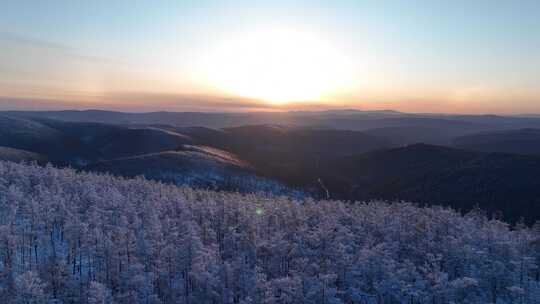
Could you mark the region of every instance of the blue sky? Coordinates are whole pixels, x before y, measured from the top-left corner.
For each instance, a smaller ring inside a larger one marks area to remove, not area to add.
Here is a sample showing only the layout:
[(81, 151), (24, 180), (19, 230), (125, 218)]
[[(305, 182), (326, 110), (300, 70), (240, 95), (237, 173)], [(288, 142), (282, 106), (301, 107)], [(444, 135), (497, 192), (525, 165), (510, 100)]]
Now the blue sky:
[[(216, 65), (215, 70), (203, 67), (220, 44), (226, 44), (235, 37), (265, 36), (273, 28), (285, 29), (317, 37), (318, 45), (330, 47), (347, 60), (348, 77), (346, 88), (338, 87), (317, 100), (307, 101), (319, 105), (370, 108), (391, 108), (419, 112), (492, 112), (497, 113), (540, 112), (540, 1), (23, 1), (3, 0), (0, 12), (0, 88), (13, 104), (13, 97), (68, 101), (70, 105), (113, 107), (136, 110), (182, 108), (182, 97), (198, 95), (233, 95), (239, 98), (256, 98), (264, 100), (264, 96), (247, 96), (243, 90), (231, 91), (230, 84), (211, 83), (212, 73), (224, 73), (222, 65)], [(154, 94), (178, 95), (178, 102), (165, 105), (156, 100), (125, 102), (126, 96)], [(241, 53), (228, 68), (236, 66), (242, 71)], [(298, 46), (293, 42), (283, 48), (308, 48), (312, 45)], [(263, 61), (273, 54), (261, 52), (259, 60)], [(333, 64), (332, 55), (321, 57)], [(261, 64), (261, 76), (269, 69)], [(238, 75), (236, 82), (246, 81)], [(290, 100), (290, 105), (301, 100)], [(311, 83), (301, 83), (305, 88)]]

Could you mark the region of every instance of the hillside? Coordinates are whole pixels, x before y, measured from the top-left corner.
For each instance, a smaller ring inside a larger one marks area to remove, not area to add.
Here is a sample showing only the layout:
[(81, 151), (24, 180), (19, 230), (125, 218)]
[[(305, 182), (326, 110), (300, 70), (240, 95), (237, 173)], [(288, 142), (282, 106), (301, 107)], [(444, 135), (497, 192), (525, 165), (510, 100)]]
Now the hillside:
[(0, 145), (39, 153), (45, 153), (54, 150), (54, 145), (63, 141), (63, 134), (57, 130), (56, 130), (38, 122), (21, 118), (11, 117), (0, 115)]
[(519, 226), (514, 229), (497, 220), (490, 220), (476, 211), (463, 216), (451, 209), (379, 202), (349, 204), (336, 201), (296, 201), (283, 197), (273, 197), (195, 190), (191, 188), (165, 185), (140, 179), (122, 179), (104, 175), (0, 162), (0, 238), (3, 257), (0, 261), (0, 294), (5, 303), (171, 303), (378, 303), (509, 303), (517, 301), (539, 304), (540, 286), (540, 231)]
[(29, 162), (34, 161), (42, 163), (46, 161), (46, 157), (42, 155), (35, 153), (17, 149), (6, 147), (0, 146), (0, 160), (18, 162), (25, 161)]
[(524, 218), (529, 224), (540, 218), (540, 157), (505, 154), (488, 154), (431, 145), (418, 144), (409, 146), (372, 152), (339, 160), (328, 164), (319, 172), (334, 198), (357, 200), (380, 198), (384, 199), (412, 201), (429, 204), (441, 204), (467, 211), (477, 206), (491, 213), (498, 213), (507, 220), (514, 221)]
[(278, 180), (293, 184), (304, 179), (310, 171), (326, 161), (386, 147), (387, 142), (357, 131), (323, 129), (313, 128), (301, 128), (277, 125), (251, 125), (240, 127), (223, 129), (227, 138), (220, 147), (226, 150), (233, 152), (243, 159), (250, 162), (261, 172)]
[(509, 153), (529, 155), (540, 155), (540, 129), (534, 129), (528, 128), (526, 129), (507, 130), (501, 131), (480, 133), (456, 138), (453, 143), (456, 147), (478, 151), (487, 152), (494, 152)]
[(145, 154), (99, 162), (86, 166), (85, 170), (111, 173), (117, 175), (130, 177), (143, 176), (149, 179), (172, 183), (179, 185), (186, 185), (206, 189), (248, 192), (267, 192), (277, 194), (292, 194), (296, 192), (278, 182), (259, 176), (252, 166), (235, 155), (219, 149), (203, 146), (184, 145), (175, 150), (149, 154)]
[(385, 141), (394, 146), (399, 146), (420, 143), (442, 145), (450, 145), (454, 137), (463, 134), (459, 130), (455, 131), (450, 129), (434, 127), (417, 126), (411, 125), (412, 126), (406, 125), (407, 126), (375, 128), (362, 131), (363, 133)]
[(223, 130), (231, 137), (230, 144), (233, 149), (244, 151), (251, 149), (267, 155), (273, 155), (275, 159), (278, 155), (281, 160), (289, 158), (304, 157), (315, 157), (319, 158), (337, 157), (357, 154), (381, 148), (387, 145), (384, 141), (360, 132), (341, 130), (302, 128), (297, 128), (278, 125), (254, 125), (234, 128), (228, 128)]
[(65, 122), (46, 119), (38, 119), (39, 122), (56, 130), (72, 140), (78, 142), (86, 148), (89, 157), (88, 161), (103, 160), (164, 151), (174, 149), (184, 144), (189, 144), (193, 142), (189, 136), (157, 127), (147, 126), (129, 126), (94, 123), (87, 123)]
[(46, 156), (51, 162), (61, 165), (83, 166), (97, 161), (138, 155), (173, 150), (184, 144), (189, 144), (193, 141), (189, 136), (168, 130), (150, 126), (126, 126), (96, 123), (76, 122), (66, 122), (48, 119), (9, 117), (0, 116), (0, 145), (42, 154)]

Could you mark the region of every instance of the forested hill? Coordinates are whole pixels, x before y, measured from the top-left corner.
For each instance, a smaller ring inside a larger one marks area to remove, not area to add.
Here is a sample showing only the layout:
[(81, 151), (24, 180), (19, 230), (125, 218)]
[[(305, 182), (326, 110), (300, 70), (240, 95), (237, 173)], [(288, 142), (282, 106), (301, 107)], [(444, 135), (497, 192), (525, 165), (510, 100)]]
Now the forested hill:
[(379, 202), (349, 204), (336, 201), (295, 201), (288, 198), (206, 191), (157, 183), (140, 179), (125, 179), (55, 168), (0, 162), (0, 296), (3, 303), (272, 303), (540, 303), (540, 224), (530, 229), (519, 225), (513, 228), (497, 220), (489, 220), (478, 210), (463, 216), (451, 209)]

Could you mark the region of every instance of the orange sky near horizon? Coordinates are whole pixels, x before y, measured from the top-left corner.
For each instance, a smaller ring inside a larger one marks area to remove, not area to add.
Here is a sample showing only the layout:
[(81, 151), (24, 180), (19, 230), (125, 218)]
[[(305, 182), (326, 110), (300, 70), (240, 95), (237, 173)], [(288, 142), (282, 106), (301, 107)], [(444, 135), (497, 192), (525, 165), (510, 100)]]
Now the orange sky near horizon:
[(148, 0), (134, 5), (120, 1), (113, 3), (56, 0), (49, 3), (34, 2), (31, 6), (19, 1), (8, 1), (0, 15), (0, 109), (82, 109), (95, 108), (128, 111), (270, 111), (351, 108), (370, 110), (390, 109), (408, 112), (495, 114), (540, 113), (540, 2), (525, 0), (519, 4), (486, 2), (440, 3), (420, 0), (412, 11), (408, 0), (357, 3), (346, 1), (299, 1), (293, 4), (286, 1), (261, 2), (257, 5), (241, 0), (219, 3), (208, 1), (163, 2), (160, 6)]

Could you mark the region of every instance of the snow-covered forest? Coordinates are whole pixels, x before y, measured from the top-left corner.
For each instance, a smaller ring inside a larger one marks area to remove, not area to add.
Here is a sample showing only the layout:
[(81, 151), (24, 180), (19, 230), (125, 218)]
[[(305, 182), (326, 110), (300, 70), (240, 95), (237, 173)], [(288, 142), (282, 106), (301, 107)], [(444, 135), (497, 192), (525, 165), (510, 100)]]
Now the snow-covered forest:
[(465, 215), (442, 207), (419, 207), (412, 204), (376, 202), (350, 204), (336, 201), (293, 200), (288, 198), (197, 190), (138, 179), (123, 179), (106, 175), (79, 173), (73, 170), (0, 162), (0, 303), (271, 303), (432, 303), (540, 303), (540, 227), (511, 226), (489, 218), (477, 210)]

